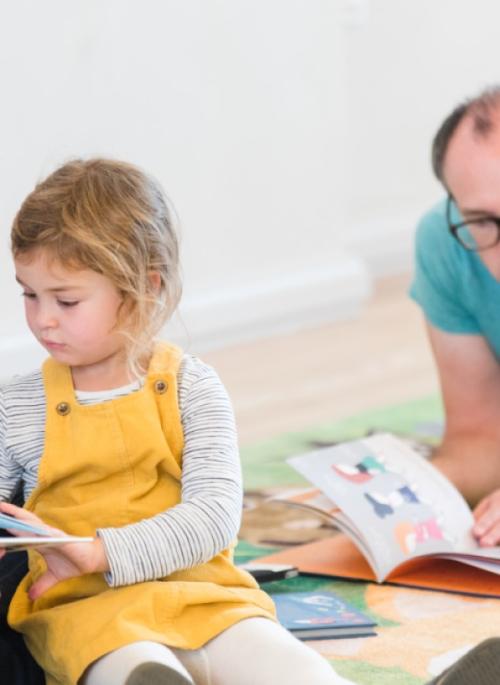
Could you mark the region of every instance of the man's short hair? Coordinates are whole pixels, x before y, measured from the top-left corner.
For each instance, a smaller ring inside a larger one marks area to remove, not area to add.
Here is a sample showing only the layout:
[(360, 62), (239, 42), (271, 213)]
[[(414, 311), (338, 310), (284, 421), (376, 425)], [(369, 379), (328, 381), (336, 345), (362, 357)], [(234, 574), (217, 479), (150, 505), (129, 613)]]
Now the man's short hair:
[(496, 123), (492, 115), (496, 111), (500, 109), (500, 85), (495, 85), (487, 88), (474, 98), (469, 98), (457, 105), (442, 123), (434, 137), (432, 145), (432, 168), (437, 178), (444, 184), (443, 169), (445, 157), (449, 143), (460, 122), (467, 116), (472, 116), (473, 131), (480, 137), (486, 137), (493, 129)]

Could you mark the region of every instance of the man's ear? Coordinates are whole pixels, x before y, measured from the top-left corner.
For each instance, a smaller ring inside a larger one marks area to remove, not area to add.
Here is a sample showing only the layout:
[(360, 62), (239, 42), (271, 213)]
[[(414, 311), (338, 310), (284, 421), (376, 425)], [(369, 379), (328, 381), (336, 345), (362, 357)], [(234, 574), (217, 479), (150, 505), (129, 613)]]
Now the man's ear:
[(158, 295), (160, 291), (162, 282), (160, 273), (156, 271), (151, 271), (148, 275), (150, 285), (152, 292), (156, 295)]

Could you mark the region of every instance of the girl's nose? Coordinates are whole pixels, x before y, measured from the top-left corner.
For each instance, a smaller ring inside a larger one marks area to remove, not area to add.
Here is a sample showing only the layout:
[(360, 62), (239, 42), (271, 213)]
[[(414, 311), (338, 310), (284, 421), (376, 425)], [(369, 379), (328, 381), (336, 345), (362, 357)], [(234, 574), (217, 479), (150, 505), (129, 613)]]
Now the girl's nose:
[(57, 327), (58, 323), (57, 318), (51, 307), (39, 307), (37, 314), (36, 321), (37, 319), (37, 325), (41, 330), (46, 329), (52, 329)]

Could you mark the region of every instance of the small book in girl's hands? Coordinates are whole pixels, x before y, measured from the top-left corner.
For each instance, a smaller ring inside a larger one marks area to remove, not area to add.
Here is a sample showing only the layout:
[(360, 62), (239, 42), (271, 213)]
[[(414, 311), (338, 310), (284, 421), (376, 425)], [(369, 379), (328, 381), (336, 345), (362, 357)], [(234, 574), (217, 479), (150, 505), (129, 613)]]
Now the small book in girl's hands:
[(26, 534), (22, 536), (0, 536), (0, 549), (4, 549), (8, 552), (23, 551), (32, 548), (46, 546), (53, 546), (75, 542), (89, 542), (94, 539), (91, 537), (83, 537), (64, 535), (56, 537), (47, 533), (44, 529), (27, 523), (6, 514), (0, 512), (0, 528), (9, 531), (20, 531)]

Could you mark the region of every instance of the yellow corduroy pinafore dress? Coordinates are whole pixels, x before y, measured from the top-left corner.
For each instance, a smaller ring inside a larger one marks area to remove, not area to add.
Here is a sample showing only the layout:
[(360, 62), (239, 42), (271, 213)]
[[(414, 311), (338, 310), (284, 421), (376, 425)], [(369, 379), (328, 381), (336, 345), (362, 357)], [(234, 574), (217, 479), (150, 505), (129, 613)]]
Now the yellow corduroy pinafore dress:
[[(39, 469), (39, 482), (25, 506), (46, 522), (75, 535), (95, 535), (97, 527), (118, 527), (150, 517), (180, 502), (183, 436), (178, 405), (176, 376), (182, 354), (177, 348), (160, 343), (154, 353), (144, 387), (135, 393), (96, 405), (82, 406), (76, 402), (69, 368), (50, 359), (43, 366), (47, 413), (45, 446)], [(228, 627), (245, 618), (256, 616), (274, 617), (273, 603), (247, 573), (234, 567), (231, 550), (225, 550), (204, 564), (189, 570), (178, 571), (163, 579), (110, 589), (102, 574), (87, 575), (60, 582), (35, 601), (30, 600), (27, 593), (31, 584), (46, 568), (40, 553), (30, 552), (30, 570), (17, 589), (9, 610), (9, 621), (12, 627), (24, 634), (28, 647), (47, 674), (47, 685), (75, 685), (87, 666), (106, 653), (134, 641), (149, 640), (180, 648), (196, 649)]]

